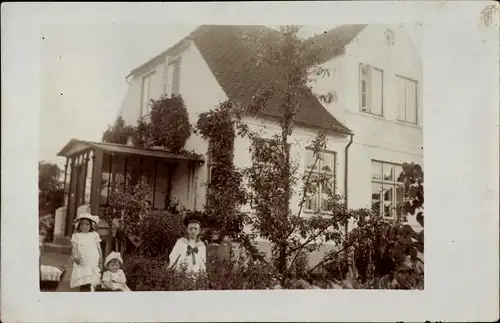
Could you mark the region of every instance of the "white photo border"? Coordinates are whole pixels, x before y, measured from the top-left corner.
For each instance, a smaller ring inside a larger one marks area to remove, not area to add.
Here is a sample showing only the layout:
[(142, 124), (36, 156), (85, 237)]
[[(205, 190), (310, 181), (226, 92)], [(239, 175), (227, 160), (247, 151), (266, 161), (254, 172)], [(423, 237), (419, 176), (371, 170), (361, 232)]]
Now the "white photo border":
[[(481, 27), (480, 11), (494, 2), (480, 1), (370, 1), (314, 2), (155, 3), (2, 3), (2, 160), (1, 313), (3, 322), (53, 322), (250, 321), (494, 321), (499, 315), (499, 267), (498, 218), (499, 140), (498, 13), (494, 14), (491, 28)], [(41, 293), (38, 289), (37, 175), (40, 95), (40, 56), (41, 28), (45, 23), (72, 24), (166, 24), (282, 24), (323, 25), (356, 23), (417, 24), (422, 28), (424, 135), (424, 165), (426, 180), (426, 218), (425, 291), (311, 290), (97, 293)]]

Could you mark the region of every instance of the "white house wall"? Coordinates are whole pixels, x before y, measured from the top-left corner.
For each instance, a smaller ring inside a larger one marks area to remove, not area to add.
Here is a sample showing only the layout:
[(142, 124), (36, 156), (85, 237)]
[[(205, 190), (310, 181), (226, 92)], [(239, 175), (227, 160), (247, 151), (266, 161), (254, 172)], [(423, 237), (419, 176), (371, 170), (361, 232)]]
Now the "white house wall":
[[(330, 79), (319, 81), (319, 88), (315, 92), (330, 90), (341, 89), (337, 95), (337, 102), (324, 106), (355, 133), (353, 145), (349, 148), (348, 203), (349, 208), (357, 208), (370, 207), (371, 201), (371, 160), (376, 160), (400, 164), (404, 162), (413, 162), (423, 165), (422, 121), (422, 94), (419, 86), (417, 90), (418, 109), (417, 116), (418, 121), (417, 125), (396, 121), (397, 101), (396, 74), (416, 80), (420, 85), (422, 80), (422, 60), (414, 45), (403, 27), (395, 25), (368, 25), (346, 48), (346, 53), (333, 59), (324, 65), (330, 69), (335, 68), (337, 72)], [(360, 90), (359, 63), (367, 64), (383, 70), (383, 116), (379, 117), (360, 112)], [(392, 30), (394, 37), (392, 45), (388, 45), (386, 35), (386, 29)], [(416, 226), (416, 220), (410, 217), (409, 223)]]
[[(291, 159), (299, 164), (299, 171), (304, 172), (306, 160), (305, 150), (317, 136), (317, 131), (307, 128), (297, 126), (294, 130), (290, 139), (291, 145)], [(344, 136), (328, 135), (327, 140), (327, 151), (335, 152), (336, 156), (335, 173), (336, 171), (336, 192), (343, 195), (344, 187), (345, 148), (348, 141)], [(250, 130), (261, 133), (262, 138), (266, 138), (271, 139), (273, 135), (281, 131), (276, 121), (265, 120), (261, 119), (247, 117), (243, 121), (249, 126)], [(235, 147), (234, 162), (236, 167), (247, 167), (251, 165), (251, 156), (249, 151), (250, 143), (248, 139), (237, 137), (235, 141)], [(292, 212), (298, 212), (301, 195), (302, 183), (299, 182), (295, 189), (296, 193), (293, 197), (291, 203), (291, 208)], [(251, 212), (249, 206), (242, 208), (246, 212)], [(308, 214), (303, 211), (305, 217)]]
[[(227, 97), (195, 45), (192, 41), (185, 51), (181, 54), (180, 81), (179, 91), (184, 100), (188, 110), (190, 123), (194, 128), (200, 113), (208, 111), (227, 99)], [(135, 125), (140, 116), (141, 102), (142, 78), (154, 71), (151, 88), (153, 99), (159, 99), (163, 91), (163, 87), (166, 58), (164, 62), (132, 79), (122, 107), (121, 114), (127, 124)], [(172, 197), (177, 198), (184, 206), (192, 208), (192, 200), (196, 200), (196, 209), (202, 209), (205, 198), (205, 189), (204, 184), (207, 178), (207, 164), (197, 168), (196, 177), (193, 181), (196, 185), (196, 189), (192, 187), (188, 190), (188, 169), (183, 164), (178, 168), (172, 182)], [(185, 144), (185, 149), (194, 151), (204, 155), (205, 160), (207, 160), (206, 152), (209, 144), (198, 135), (192, 134)]]

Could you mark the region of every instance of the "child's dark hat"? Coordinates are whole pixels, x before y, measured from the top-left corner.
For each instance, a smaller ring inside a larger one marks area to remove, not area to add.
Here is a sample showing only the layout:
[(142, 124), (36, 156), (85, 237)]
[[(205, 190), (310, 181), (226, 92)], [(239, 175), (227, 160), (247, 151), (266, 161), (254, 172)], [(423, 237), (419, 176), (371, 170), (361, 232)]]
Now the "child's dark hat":
[(203, 218), (201, 212), (197, 212), (197, 211), (193, 213), (186, 216), (183, 221), (185, 227), (187, 227), (189, 223), (197, 223), (201, 226), (203, 226)]

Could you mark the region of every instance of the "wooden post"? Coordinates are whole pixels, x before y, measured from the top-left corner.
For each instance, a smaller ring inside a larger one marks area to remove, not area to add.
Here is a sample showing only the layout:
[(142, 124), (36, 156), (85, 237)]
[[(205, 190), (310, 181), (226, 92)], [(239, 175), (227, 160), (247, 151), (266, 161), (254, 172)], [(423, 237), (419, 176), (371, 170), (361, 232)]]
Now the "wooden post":
[(86, 192), (88, 167), (89, 158), (90, 152), (87, 152), (86, 154), (85, 152), (83, 164), (84, 170), (83, 191), (83, 204), (86, 204)]
[(68, 195), (68, 200), (66, 220), (66, 236), (71, 235), (72, 231), (72, 225), (74, 209), (71, 205), (74, 199), (72, 199), (73, 183), (74, 176), (73, 171), (74, 173), (75, 158), (71, 157), (70, 175), (70, 179)]
[(104, 153), (100, 150), (94, 150), (93, 163), (92, 175), (91, 194), (91, 210), (92, 214), (97, 214), (99, 213), (101, 189), (102, 171)]
[(123, 176), (124, 180), (124, 184), (122, 185), (124, 185), (123, 192), (126, 193), (126, 187), (128, 174), (127, 171), (128, 164), (128, 160), (127, 156), (125, 156), (124, 165), (124, 172)]
[(91, 207), (92, 210), (93, 194), (93, 181), (94, 181), (93, 177), (95, 165), (95, 161), (96, 157), (95, 155), (95, 151), (92, 151), (92, 158), (91, 156), (92, 163), (91, 178), (90, 193), (90, 197), (89, 204)]
[(66, 207), (68, 206), (67, 201), (69, 201), (69, 191), (67, 194), (66, 191), (67, 175), (67, 171), (68, 167), (69, 159), (70, 158), (66, 157), (66, 161), (64, 171), (64, 181), (63, 185), (64, 199), (64, 204)]
[(157, 174), (158, 159), (157, 161), (155, 158), (154, 169), (153, 187), (152, 208), (155, 209), (155, 198), (156, 188), (156, 184), (157, 178), (156, 180)]

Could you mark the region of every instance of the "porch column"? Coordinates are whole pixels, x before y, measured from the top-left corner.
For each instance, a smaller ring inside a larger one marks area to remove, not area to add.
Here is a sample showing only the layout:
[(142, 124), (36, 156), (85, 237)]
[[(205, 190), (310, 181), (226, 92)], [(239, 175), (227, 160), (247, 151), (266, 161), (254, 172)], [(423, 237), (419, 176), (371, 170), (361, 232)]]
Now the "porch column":
[(101, 188), (101, 180), (102, 174), (101, 176), (103, 161), (103, 152), (100, 150), (94, 150), (93, 160), (91, 190), (91, 199), (90, 197), (91, 203), (91, 214), (98, 214), (99, 212)]
[(193, 197), (193, 210), (197, 211), (197, 199), (198, 191), (197, 187), (198, 181), (198, 167), (195, 166), (198, 166), (194, 163), (192, 163), (192, 166), (191, 166), (193, 174), (193, 188), (194, 190), (192, 195)]

